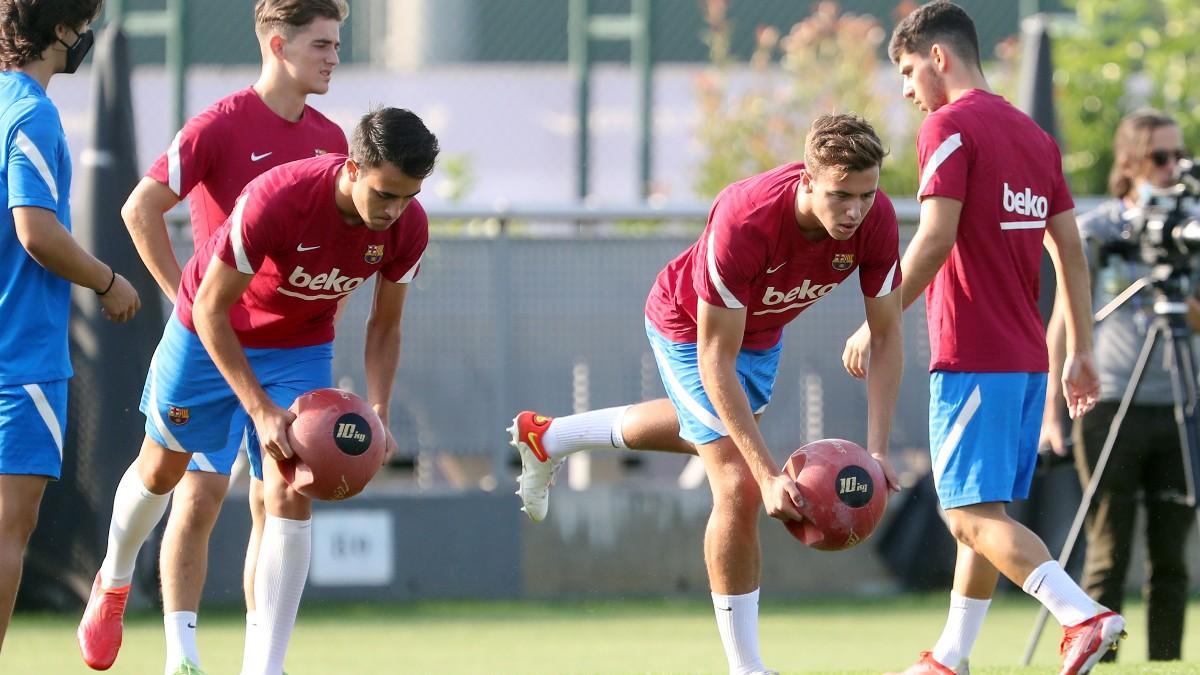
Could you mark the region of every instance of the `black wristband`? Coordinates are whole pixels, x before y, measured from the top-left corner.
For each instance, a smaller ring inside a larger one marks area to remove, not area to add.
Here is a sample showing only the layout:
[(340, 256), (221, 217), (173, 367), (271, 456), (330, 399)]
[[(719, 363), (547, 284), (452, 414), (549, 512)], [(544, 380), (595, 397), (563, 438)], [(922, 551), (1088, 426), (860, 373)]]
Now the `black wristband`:
[(117, 274), (114, 269), (110, 268), (112, 271), (112, 276), (108, 285), (103, 291), (96, 291), (98, 296), (103, 296), (107, 294), (111, 289), (114, 283)]

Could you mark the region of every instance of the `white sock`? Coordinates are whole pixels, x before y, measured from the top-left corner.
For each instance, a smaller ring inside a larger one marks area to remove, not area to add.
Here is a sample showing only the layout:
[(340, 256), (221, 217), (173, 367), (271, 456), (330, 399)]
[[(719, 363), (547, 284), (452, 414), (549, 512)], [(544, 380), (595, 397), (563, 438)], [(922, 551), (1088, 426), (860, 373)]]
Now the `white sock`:
[(164, 622), (166, 641), (166, 661), (164, 671), (165, 675), (173, 675), (184, 658), (190, 659), (194, 665), (200, 666), (200, 661), (196, 644), (196, 636), (197, 616), (196, 612), (178, 611), (164, 614)]
[(622, 449), (626, 448), (621, 429), (624, 413), (631, 406), (620, 406), (555, 418), (542, 439), (545, 450), (550, 457), (557, 459), (581, 451)]
[(259, 625), (254, 669), (242, 675), (279, 675), (282, 671), (287, 649), (298, 611), (308, 572), (311, 554), (311, 520), (292, 520), (268, 515), (265, 522), (256, 570), (254, 596)]
[(717, 624), (727, 658), (731, 675), (742, 675), (767, 671), (761, 660), (758, 645), (758, 610), (759, 588), (749, 593), (740, 595), (725, 595), (711, 593), (713, 601)]
[(942, 634), (932, 650), (932, 655), (935, 660), (952, 669), (957, 669), (963, 660), (967, 659), (980, 632), (990, 604), (991, 599), (974, 599), (952, 592), (947, 620)]
[(141, 547), (148, 535), (161, 519), (167, 507), (171, 493), (157, 495), (147, 490), (140, 477), (135, 464), (131, 465), (122, 478), (115, 493), (112, 517), (109, 531), (107, 552), (100, 569), (101, 585), (104, 589), (125, 586), (131, 583), (137, 557)]
[(1097, 605), (1071, 578), (1056, 561), (1051, 560), (1042, 564), (1029, 575), (1022, 585), (1023, 590), (1040, 601), (1062, 626), (1073, 626), (1098, 614)]
[(243, 663), (241, 673), (246, 674), (251, 672), (254, 661), (259, 651), (260, 644), (258, 616), (256, 611), (248, 611), (246, 615), (245, 642), (244, 646)]

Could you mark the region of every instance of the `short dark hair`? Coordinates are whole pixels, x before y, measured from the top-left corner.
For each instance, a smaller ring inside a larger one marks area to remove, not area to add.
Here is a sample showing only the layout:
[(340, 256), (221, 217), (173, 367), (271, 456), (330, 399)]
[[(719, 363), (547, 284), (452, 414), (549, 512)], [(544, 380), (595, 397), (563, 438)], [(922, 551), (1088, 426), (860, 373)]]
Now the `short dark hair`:
[(833, 169), (845, 173), (863, 171), (881, 165), (886, 152), (880, 139), (871, 125), (862, 117), (852, 114), (822, 114), (813, 121), (805, 143), (805, 163), (811, 174), (827, 169)]
[(385, 107), (371, 111), (361, 118), (353, 133), (349, 148), (349, 158), (363, 167), (376, 167), (386, 163), (393, 164), (409, 177), (423, 179), (432, 172), (440, 148), (436, 136), (430, 132), (418, 116), (407, 109)]
[(349, 8), (345, 0), (258, 0), (255, 7), (255, 30), (260, 36), (278, 32), (289, 40), (297, 32), (319, 18), (332, 19), (342, 23), (348, 15)]
[(1160, 128), (1180, 126), (1175, 119), (1157, 110), (1146, 108), (1129, 113), (1120, 121), (1114, 136), (1114, 160), (1108, 180), (1109, 191), (1114, 197), (1121, 198), (1127, 197), (1133, 190), (1133, 181), (1134, 175), (1140, 164), (1147, 156), (1153, 132)]
[(95, 19), (101, 8), (102, 0), (0, 0), (0, 68), (7, 69), (17, 68), (41, 59), (45, 50), (59, 39), (55, 29), (59, 24), (71, 27), (79, 27)]
[(980, 52), (976, 29), (972, 20), (963, 8), (947, 0), (936, 0), (914, 10), (896, 26), (889, 44), (889, 56), (893, 62), (898, 62), (902, 54), (909, 53), (924, 55), (936, 43), (947, 44), (956, 55), (981, 69)]

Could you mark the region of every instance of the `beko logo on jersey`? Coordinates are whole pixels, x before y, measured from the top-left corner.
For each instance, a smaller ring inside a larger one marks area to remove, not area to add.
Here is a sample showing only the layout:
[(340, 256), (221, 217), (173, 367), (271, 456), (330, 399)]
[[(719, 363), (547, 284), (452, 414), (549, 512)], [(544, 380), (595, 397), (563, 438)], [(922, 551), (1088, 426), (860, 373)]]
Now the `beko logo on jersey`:
[[(767, 288), (762, 299), (762, 304), (772, 308), (754, 312), (755, 315), (778, 313), (797, 308), (805, 307), (815, 302), (838, 286), (838, 283), (833, 283), (821, 285), (806, 279), (801, 285), (786, 292), (778, 290), (771, 286)], [(775, 308), (773, 307), (782, 303), (790, 303), (783, 307)]]
[(302, 266), (297, 266), (288, 279), (289, 283), (294, 286), (315, 291), (332, 291), (340, 294), (352, 291), (364, 282), (365, 278), (342, 276), (338, 267), (327, 273), (311, 274), (305, 271)]
[(1048, 212), (1048, 198), (1032, 193), (1031, 188), (1026, 187), (1022, 192), (1013, 192), (1006, 181), (1003, 186), (1004, 190), (1003, 197), (1003, 206), (1006, 212), (1045, 219)]

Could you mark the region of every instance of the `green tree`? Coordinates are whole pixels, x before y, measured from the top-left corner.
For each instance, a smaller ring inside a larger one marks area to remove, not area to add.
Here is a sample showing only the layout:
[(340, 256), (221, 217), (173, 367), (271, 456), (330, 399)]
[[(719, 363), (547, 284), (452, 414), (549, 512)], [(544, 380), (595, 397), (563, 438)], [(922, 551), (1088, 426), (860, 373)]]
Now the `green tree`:
[(818, 2), (812, 14), (794, 25), (785, 36), (772, 27), (759, 28), (754, 52), (748, 65), (735, 62), (730, 53), (731, 28), (726, 12), (727, 0), (707, 0), (705, 7), (711, 66), (697, 81), (702, 120), (697, 134), (705, 150), (695, 189), (702, 197), (711, 197), (731, 182), (789, 161), (802, 161), (806, 129), (814, 116), (828, 112), (855, 112), (874, 124), (890, 151), (881, 176), (881, 186), (892, 195), (912, 195), (917, 184), (914, 138), (919, 122), (915, 108), (900, 100), (898, 77), (888, 77), (894, 70), (880, 56), (887, 34), (875, 17), (843, 13), (833, 1)]
[(1200, 146), (1200, 7), (1196, 0), (1071, 0), (1078, 22), (1054, 40), (1055, 80), (1064, 145), (1064, 168), (1076, 194), (1100, 194), (1106, 192), (1106, 179), (1113, 160), (1112, 137), (1120, 118), (1138, 107), (1153, 106), (1175, 117), (1180, 123), (1189, 147), (1194, 149)]

